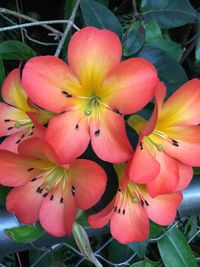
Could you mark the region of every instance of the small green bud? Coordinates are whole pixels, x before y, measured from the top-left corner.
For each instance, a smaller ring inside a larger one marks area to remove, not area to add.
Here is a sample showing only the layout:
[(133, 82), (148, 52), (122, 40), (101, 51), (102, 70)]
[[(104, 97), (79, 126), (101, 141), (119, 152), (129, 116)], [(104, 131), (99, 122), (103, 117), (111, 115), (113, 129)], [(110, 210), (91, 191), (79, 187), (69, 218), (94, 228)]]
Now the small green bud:
[(84, 113), (86, 116), (90, 116), (92, 113), (92, 109), (89, 108), (85, 110)]

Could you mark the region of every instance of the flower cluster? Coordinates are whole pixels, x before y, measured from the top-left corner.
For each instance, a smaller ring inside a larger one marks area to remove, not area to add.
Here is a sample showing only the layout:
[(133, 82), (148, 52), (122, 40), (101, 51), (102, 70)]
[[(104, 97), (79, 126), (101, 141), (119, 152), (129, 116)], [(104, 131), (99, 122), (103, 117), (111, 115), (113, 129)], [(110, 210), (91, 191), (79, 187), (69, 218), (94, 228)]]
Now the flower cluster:
[[(93, 228), (105, 226), (110, 220), (110, 230), (113, 237), (122, 243), (145, 240), (149, 234), (149, 219), (160, 225), (167, 225), (173, 222), (182, 199), (181, 191), (187, 187), (193, 176), (192, 166), (200, 166), (200, 108), (200, 80), (196, 79), (187, 82), (164, 102), (166, 87), (159, 79), (156, 70), (152, 64), (143, 58), (131, 58), (121, 62), (122, 48), (120, 41), (116, 34), (108, 30), (102, 30), (92, 27), (85, 27), (73, 35), (68, 47), (68, 64), (53, 56), (36, 56), (27, 61), (20, 77), (20, 69), (15, 69), (9, 73), (2, 86), (2, 96), (5, 103), (0, 103), (0, 135), (5, 138), (0, 145), (0, 185), (14, 187), (9, 193), (6, 200), (6, 206), (9, 211), (17, 216), (22, 223), (33, 223), (39, 220), (45, 230), (55, 236), (70, 235), (78, 209), (85, 210), (91, 208), (99, 201), (105, 190), (107, 179), (106, 174), (102, 167), (92, 160), (85, 159), (81, 156), (86, 150), (90, 142), (93, 150), (100, 159), (113, 164), (118, 177), (118, 190), (113, 199), (104, 209), (88, 218), (89, 223)], [(154, 111), (148, 121), (136, 113), (154, 98)], [(126, 131), (126, 122), (138, 135), (138, 143), (134, 151)], [(128, 120), (124, 120), (124, 115), (128, 115)]]

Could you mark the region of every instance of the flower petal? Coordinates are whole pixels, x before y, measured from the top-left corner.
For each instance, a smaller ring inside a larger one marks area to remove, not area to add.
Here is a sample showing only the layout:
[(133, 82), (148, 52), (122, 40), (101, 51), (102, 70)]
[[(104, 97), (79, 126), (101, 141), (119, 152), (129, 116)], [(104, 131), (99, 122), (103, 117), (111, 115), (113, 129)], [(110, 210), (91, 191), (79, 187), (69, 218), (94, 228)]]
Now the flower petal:
[(121, 63), (111, 70), (111, 71), (107, 76), (104, 82), (102, 91), (103, 90), (106, 92), (107, 96), (105, 100), (108, 104), (108, 105), (124, 114), (129, 114), (134, 113), (139, 110), (143, 107), (152, 99), (155, 89), (155, 87), (158, 81), (157, 74), (156, 70), (152, 64), (146, 60), (141, 58), (131, 58)]
[(37, 176), (40, 171), (30, 168), (32, 162), (29, 160), (12, 152), (4, 150), (0, 150), (0, 182), (2, 185), (9, 186), (20, 186), (26, 183), (30, 180), (36, 176)]
[(192, 79), (179, 88), (174, 94), (170, 96), (164, 104), (162, 111), (160, 115), (159, 120), (160, 124), (165, 123), (165, 125), (178, 125), (185, 124), (183, 125), (199, 124), (200, 122), (200, 111), (199, 107), (200, 97), (200, 80), (198, 79)]
[(89, 208), (93, 206), (99, 201), (105, 190), (106, 184), (107, 179), (106, 174), (102, 168), (99, 165), (92, 161), (84, 159), (77, 159), (70, 164), (70, 168), (69, 171), (68, 171), (72, 186), (72, 194), (74, 195), (75, 201), (78, 207), (84, 210)]
[(67, 192), (66, 196), (65, 194), (64, 209), (64, 220), (66, 235), (70, 235), (72, 231), (73, 224), (75, 220), (77, 212), (77, 208), (74, 198), (70, 191), (69, 193)]
[(109, 70), (113, 67), (120, 62), (122, 51), (120, 40), (116, 34), (108, 30), (100, 30), (94, 27), (85, 27), (73, 35), (69, 44), (68, 51), (68, 61), (70, 66), (76, 74), (80, 81), (83, 87), (88, 89), (85, 92), (91, 93), (91, 90), (98, 89)]
[(20, 73), (19, 69), (15, 69), (11, 71), (5, 79), (3, 84), (2, 87), (2, 96), (4, 100), (4, 101), (13, 106), (16, 107), (25, 112), (31, 111), (32, 110), (30, 106), (27, 103), (27, 96), (25, 92), (22, 87), (20, 79)]
[(152, 114), (149, 120), (145, 126), (143, 130), (142, 128), (141, 135), (143, 136), (141, 137), (150, 135), (153, 131), (156, 125), (158, 118), (158, 116), (161, 111), (161, 110), (166, 93), (166, 88), (163, 82), (159, 82), (155, 90), (155, 106)]
[(134, 155), (130, 162), (129, 171), (129, 176), (131, 180), (137, 183), (147, 183), (154, 179), (159, 174), (160, 170), (160, 165), (159, 163), (150, 152), (148, 148), (146, 147), (145, 143), (140, 143), (137, 147)]
[(179, 182), (177, 186), (176, 191), (180, 191), (185, 189), (190, 183), (193, 177), (193, 171), (192, 167), (184, 164), (180, 162), (179, 163)]
[(58, 58), (53, 56), (38, 56), (30, 59), (26, 64), (23, 71), (22, 81), (23, 87), (32, 101), (38, 105), (50, 111), (58, 113), (63, 111), (69, 106), (73, 105), (74, 99), (73, 97), (66, 97), (66, 94), (63, 94), (64, 91), (70, 94), (70, 95), (79, 92), (77, 91), (80, 86), (78, 80), (68, 66), (68, 65)]
[(94, 228), (100, 228), (104, 226), (108, 223), (112, 216), (114, 212), (113, 210), (115, 201), (115, 197), (104, 209), (97, 213), (89, 216), (88, 219), (89, 224)]
[(21, 131), (27, 127), (28, 126), (20, 127), (20, 129), (16, 127), (15, 126), (16, 123), (22, 121), (30, 121), (30, 119), (25, 112), (11, 106), (4, 103), (0, 103), (0, 136), (1, 136), (11, 135), (17, 132)]
[[(19, 154), (24, 156), (33, 158), (34, 159), (39, 160), (50, 161), (58, 165), (61, 165), (61, 161), (60, 160), (49, 143), (48, 143), (44, 140), (40, 138), (34, 137), (35, 138), (31, 138), (27, 139), (21, 143), (19, 144), (18, 148)], [(34, 166), (34, 160), (33, 162), (33, 168)]]
[(126, 134), (125, 124), (123, 118), (118, 114), (112, 111), (106, 109), (101, 115), (101, 120), (99, 123), (95, 118), (91, 120), (90, 127), (91, 139), (92, 147), (97, 156), (103, 160), (113, 163), (117, 163), (124, 162), (131, 158), (133, 154), (133, 150)]
[(112, 218), (111, 219), (110, 228), (112, 236), (122, 244), (126, 244), (130, 242), (138, 242), (143, 241), (148, 238), (149, 230), (149, 221), (147, 215), (145, 211), (141, 205), (137, 203), (132, 203), (130, 199), (127, 204), (126, 210), (125, 214), (117, 212), (114, 213)]
[(187, 165), (194, 166), (200, 166), (200, 127), (198, 126), (176, 126), (165, 129), (165, 133), (172, 139), (176, 140), (178, 142), (176, 146), (173, 142), (169, 142), (168, 140), (165, 141), (163, 145), (164, 146), (164, 150), (168, 155), (177, 159)]
[(23, 186), (18, 187), (11, 190), (6, 199), (6, 207), (8, 211), (14, 214), (19, 218), (20, 222), (26, 224), (33, 223), (37, 221), (39, 216), (39, 211), (42, 203), (44, 199), (42, 194), (38, 193), (37, 189), (41, 182), (39, 178), (37, 181), (31, 182), (28, 183)]
[(67, 112), (59, 115), (52, 118), (48, 126), (46, 134), (46, 139), (52, 146), (55, 150), (58, 156), (59, 156), (63, 163), (67, 163), (73, 160), (82, 154), (86, 149), (88, 145), (90, 140), (90, 136), (89, 134), (87, 118), (81, 118), (82, 114), (77, 111), (73, 111), (71, 112)]
[(145, 199), (148, 203), (149, 204), (144, 206), (149, 218), (156, 223), (162, 225), (167, 225), (171, 224), (174, 220), (176, 216), (177, 209), (181, 202), (183, 197), (181, 192), (177, 192), (175, 193), (163, 195), (160, 195), (154, 198), (151, 198), (149, 194), (144, 194)]
[[(62, 190), (62, 185), (59, 185), (55, 192), (53, 192), (53, 200), (52, 197), (51, 199), (52, 194), (50, 191), (48, 195), (49, 196), (46, 196), (42, 204), (39, 214), (39, 219), (42, 226), (47, 232), (54, 236), (63, 236), (66, 234), (64, 218), (64, 212), (65, 208), (64, 204), (65, 200), (61, 202)], [(67, 195), (71, 192), (66, 192)]]
[(156, 160), (160, 165), (160, 171), (156, 177), (151, 181), (147, 183), (148, 192), (149, 192), (152, 197), (163, 194), (168, 194), (173, 192), (176, 191), (176, 188), (179, 182), (179, 162), (175, 159), (170, 157), (166, 154), (163, 152), (154, 150), (155, 155), (156, 159)]

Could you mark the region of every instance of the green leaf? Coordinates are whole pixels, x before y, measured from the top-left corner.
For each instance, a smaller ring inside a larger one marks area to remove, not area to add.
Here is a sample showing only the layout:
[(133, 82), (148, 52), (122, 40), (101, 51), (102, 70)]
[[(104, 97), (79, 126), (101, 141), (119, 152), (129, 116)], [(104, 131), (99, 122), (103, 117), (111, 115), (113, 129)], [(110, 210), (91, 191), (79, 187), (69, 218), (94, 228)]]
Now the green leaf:
[[(119, 263), (127, 260), (133, 253), (133, 252), (129, 247), (128, 245), (123, 245), (116, 241), (117, 240), (112, 240), (112, 242), (108, 245), (107, 249), (108, 253), (108, 259), (112, 262), (114, 262)], [(127, 234), (126, 232), (125, 234)]]
[(3, 81), (5, 78), (5, 74), (3, 61), (1, 57), (0, 58), (0, 88), (2, 85)]
[(195, 55), (196, 61), (195, 63), (199, 65), (200, 65), (200, 12), (199, 14), (199, 18), (197, 26), (197, 33), (196, 44)]
[(1, 186), (0, 184), (0, 205), (4, 205), (5, 207), (6, 197), (7, 195), (10, 190), (10, 188), (9, 187)]
[(163, 28), (172, 28), (184, 25), (188, 23), (193, 22), (196, 18), (197, 20), (197, 13), (188, 0), (142, 0), (141, 5), (141, 11), (145, 21), (155, 21)]
[(27, 45), (19, 41), (12, 40), (8, 40), (0, 43), (0, 57), (1, 55), (2, 59), (9, 60), (23, 60), (28, 59), (36, 55), (34, 51)]
[(106, 6), (110, 5), (109, 4), (109, 1), (111, 0), (98, 0), (96, 1)]
[(142, 242), (133, 242), (128, 244), (128, 245), (139, 257), (143, 257), (145, 255), (147, 248), (148, 244), (148, 240), (146, 240)]
[(143, 261), (137, 262), (131, 265), (130, 267), (157, 267), (159, 264), (156, 262), (151, 261), (147, 259), (146, 259)]
[(145, 38), (146, 42), (150, 42), (155, 39), (161, 39), (163, 38), (161, 30), (158, 24), (154, 21), (148, 21), (144, 24), (145, 34)]
[(158, 246), (161, 257), (166, 267), (196, 267), (197, 265), (194, 256), (190, 247), (184, 235), (178, 228), (175, 227), (169, 231), (167, 235), (165, 235), (162, 239), (158, 241)]
[(74, 5), (76, 1), (77, 0), (65, 0), (64, 11), (64, 17), (65, 19), (69, 19), (69, 17), (70, 17), (73, 10)]
[(179, 87), (188, 80), (187, 76), (184, 70), (180, 64), (174, 59), (168, 55), (162, 50), (161, 49), (150, 46), (146, 45), (148, 46), (144, 46), (137, 56), (140, 57), (144, 58), (150, 61), (157, 68), (158, 74), (160, 78), (166, 85), (168, 89), (168, 95), (170, 95)]
[(193, 167), (194, 176), (195, 175), (200, 175), (200, 167)]
[(28, 243), (33, 241), (37, 239), (44, 234), (45, 231), (44, 230), (39, 223), (37, 223), (34, 225), (30, 224), (24, 225), (21, 226), (8, 229), (5, 230), (5, 233), (13, 240), (18, 243)]
[(149, 237), (150, 239), (155, 238), (157, 237), (163, 233), (164, 227), (157, 224), (153, 222), (151, 222), (150, 227), (150, 233)]
[(108, 29), (115, 32), (116, 33), (121, 37), (122, 33), (122, 28), (120, 23), (114, 14), (107, 8), (103, 5), (93, 0), (81, 0), (80, 4), (83, 17), (86, 24), (86, 25), (90, 26), (94, 26), (101, 29)]

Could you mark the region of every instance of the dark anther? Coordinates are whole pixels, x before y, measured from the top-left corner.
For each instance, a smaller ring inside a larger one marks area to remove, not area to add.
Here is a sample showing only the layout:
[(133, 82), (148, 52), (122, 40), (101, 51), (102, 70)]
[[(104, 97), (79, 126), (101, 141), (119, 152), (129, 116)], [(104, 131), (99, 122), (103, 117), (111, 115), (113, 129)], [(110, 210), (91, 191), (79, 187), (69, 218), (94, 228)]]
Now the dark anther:
[(173, 139), (172, 140), (173, 143), (177, 143), (179, 142)]
[(117, 211), (117, 207), (115, 207), (114, 210), (115, 213)]
[(145, 201), (141, 200), (141, 205), (144, 206), (144, 202)]
[(10, 120), (9, 119), (5, 119), (4, 122), (10, 122)]
[(119, 207), (118, 212), (120, 215), (121, 210)]
[(72, 97), (72, 95), (65, 91), (62, 91), (62, 94), (66, 95), (64, 96), (67, 97)]
[(11, 130), (15, 127), (8, 127), (7, 130)]
[(148, 207), (149, 205), (149, 204), (145, 199), (145, 203)]
[(33, 131), (29, 134), (28, 135), (28, 136), (32, 136), (33, 135)]
[(25, 134), (22, 134), (21, 137), (22, 140), (25, 136)]
[(36, 191), (36, 192), (40, 193), (40, 189), (42, 188), (38, 187)]
[(125, 209), (123, 209), (123, 215), (125, 215)]
[(71, 191), (72, 195), (75, 196), (75, 191), (76, 191), (74, 186), (72, 184)]
[(30, 168), (26, 170), (29, 172), (31, 171), (34, 170), (34, 168)]
[(140, 149), (143, 150), (143, 145), (141, 141), (140, 145)]
[(173, 143), (171, 144), (177, 147), (179, 147), (179, 144), (177, 143)]
[(62, 196), (60, 199), (60, 203), (63, 203), (64, 200)]
[(48, 194), (48, 192), (47, 192), (43, 194), (43, 197), (46, 197)]
[(35, 127), (35, 125), (34, 125), (30, 128), (34, 129)]
[(19, 144), (21, 140), (22, 139), (18, 139), (16, 142), (16, 144)]
[(118, 190), (120, 193), (122, 191), (120, 187)]
[(120, 115), (122, 115), (122, 114), (119, 110), (115, 109), (113, 109), (114, 112)]
[(34, 178), (30, 181), (33, 182), (37, 180), (37, 178)]
[(99, 128), (98, 130), (96, 130), (94, 135), (97, 136), (99, 136), (100, 132)]
[(78, 123), (77, 125), (76, 123), (75, 129), (78, 129), (79, 127)]
[(50, 201), (52, 201), (54, 197), (53, 194), (52, 194), (50, 198)]
[(39, 191), (39, 193), (42, 193), (43, 189), (42, 187)]

